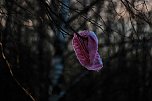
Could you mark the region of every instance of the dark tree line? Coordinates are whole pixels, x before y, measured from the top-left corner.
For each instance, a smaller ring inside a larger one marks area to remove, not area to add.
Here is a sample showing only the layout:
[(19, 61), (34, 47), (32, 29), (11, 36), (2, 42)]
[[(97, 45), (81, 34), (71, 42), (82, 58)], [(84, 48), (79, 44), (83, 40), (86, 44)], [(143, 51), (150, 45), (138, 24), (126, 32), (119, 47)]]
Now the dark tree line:
[[(152, 7), (151, 9), (152, 1), (144, 0), (1, 0), (0, 3), (0, 83), (0, 100), (5, 101), (14, 101), (18, 100), (25, 101), (101, 101), (99, 100), (108, 101), (114, 100), (117, 101), (152, 101), (152, 83), (151, 79), (152, 75), (152, 20)], [(99, 52), (103, 60), (104, 66), (100, 72), (89, 71), (82, 67), (76, 58), (71, 43), (73, 33), (77, 33), (82, 30), (92, 30), (97, 34), (99, 41)]]

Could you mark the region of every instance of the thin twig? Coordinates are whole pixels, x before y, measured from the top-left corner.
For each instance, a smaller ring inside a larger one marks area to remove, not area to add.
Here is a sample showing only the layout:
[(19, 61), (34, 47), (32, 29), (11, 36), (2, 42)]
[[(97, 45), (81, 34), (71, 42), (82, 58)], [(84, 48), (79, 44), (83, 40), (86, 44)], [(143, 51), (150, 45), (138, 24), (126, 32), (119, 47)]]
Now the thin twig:
[(3, 44), (0, 42), (1, 53), (2, 57), (5, 61), (11, 75), (14, 80), (21, 89), (30, 97), (32, 101), (36, 101), (36, 99), (29, 93), (30, 92), (26, 90), (16, 78), (15, 78), (11, 68), (11, 66), (9, 62), (6, 58), (5, 53), (4, 55)]

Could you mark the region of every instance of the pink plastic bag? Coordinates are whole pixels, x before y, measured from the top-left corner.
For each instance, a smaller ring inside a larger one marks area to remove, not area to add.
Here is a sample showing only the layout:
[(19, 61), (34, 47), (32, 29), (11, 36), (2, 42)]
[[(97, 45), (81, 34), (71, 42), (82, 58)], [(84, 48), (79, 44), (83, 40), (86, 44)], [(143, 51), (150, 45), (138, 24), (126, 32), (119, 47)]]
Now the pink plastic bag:
[[(103, 66), (102, 59), (101, 59), (99, 54), (98, 51), (98, 41), (97, 37), (94, 32), (86, 30), (84, 31), (83, 31), (77, 34), (81, 35), (79, 37), (78, 35), (74, 33), (74, 37), (73, 38), (72, 43), (75, 53), (77, 57), (77, 58), (81, 64), (81, 65), (85, 67), (89, 70), (99, 71)], [(80, 37), (81, 36), (83, 37)]]

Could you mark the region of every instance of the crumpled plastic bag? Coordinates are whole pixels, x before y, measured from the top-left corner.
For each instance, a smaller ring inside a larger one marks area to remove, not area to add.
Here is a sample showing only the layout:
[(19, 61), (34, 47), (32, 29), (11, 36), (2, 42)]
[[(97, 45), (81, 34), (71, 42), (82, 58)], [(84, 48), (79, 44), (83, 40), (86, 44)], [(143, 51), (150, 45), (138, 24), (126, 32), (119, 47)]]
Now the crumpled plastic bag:
[(91, 31), (86, 30), (84, 31), (83, 31), (77, 34), (81, 35), (79, 36), (75, 33), (74, 32), (74, 36), (72, 40), (72, 45), (74, 49), (75, 53), (77, 57), (77, 58), (81, 64), (83, 66), (89, 70), (99, 71), (103, 66), (102, 60), (98, 52), (98, 39), (95, 33)]

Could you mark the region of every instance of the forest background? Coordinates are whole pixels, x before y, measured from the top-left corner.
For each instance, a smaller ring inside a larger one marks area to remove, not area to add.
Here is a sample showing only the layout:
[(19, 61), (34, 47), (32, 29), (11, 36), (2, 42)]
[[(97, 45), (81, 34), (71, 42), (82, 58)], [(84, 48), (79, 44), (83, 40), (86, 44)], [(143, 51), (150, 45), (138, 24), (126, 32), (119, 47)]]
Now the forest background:
[[(1, 0), (0, 3), (0, 97), (0, 101), (113, 101), (152, 101), (152, 79), (151, 81), (152, 73), (152, 0)], [(97, 34), (99, 41), (99, 53), (102, 58), (104, 66), (99, 72), (89, 71), (80, 65), (74, 53), (71, 42), (73, 35), (72, 34), (84, 30), (89, 30), (93, 31)]]

